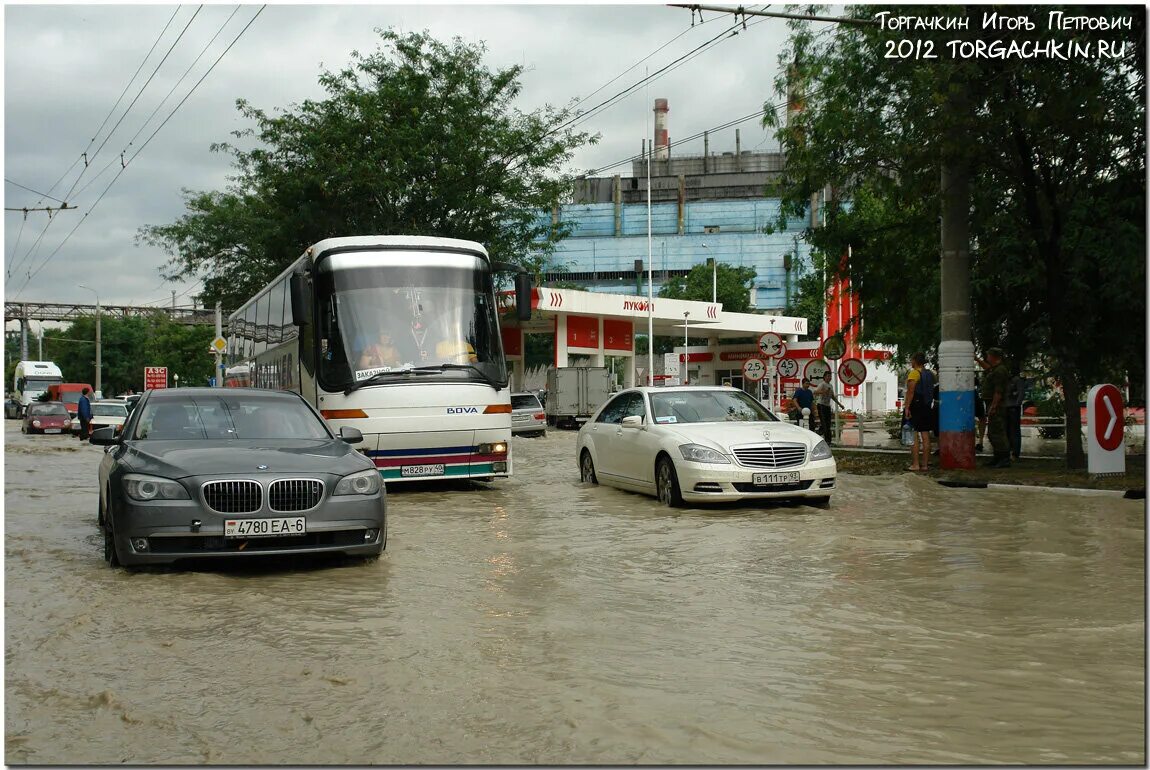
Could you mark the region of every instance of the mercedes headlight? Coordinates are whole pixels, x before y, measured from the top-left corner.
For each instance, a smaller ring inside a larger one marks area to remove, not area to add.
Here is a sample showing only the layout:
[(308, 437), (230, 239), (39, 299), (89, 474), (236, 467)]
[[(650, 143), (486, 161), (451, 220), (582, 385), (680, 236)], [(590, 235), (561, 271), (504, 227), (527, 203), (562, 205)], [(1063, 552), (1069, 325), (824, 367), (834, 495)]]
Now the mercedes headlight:
[(127, 495), (134, 500), (144, 502), (156, 500), (190, 499), (186, 490), (180, 483), (167, 479), (142, 475), (131, 474), (124, 477), (124, 488)]
[(832, 457), (830, 448), (824, 439), (822, 440), (812, 449), (809, 457), (810, 461), (829, 459)]
[(686, 444), (679, 447), (684, 459), (688, 461), (703, 463), (726, 464), (730, 464), (729, 458), (721, 452), (705, 446), (697, 444)]
[(337, 484), (333, 493), (334, 496), (347, 495), (372, 495), (378, 493), (382, 484), (380, 475), (377, 470), (372, 469), (351, 474), (341, 479)]

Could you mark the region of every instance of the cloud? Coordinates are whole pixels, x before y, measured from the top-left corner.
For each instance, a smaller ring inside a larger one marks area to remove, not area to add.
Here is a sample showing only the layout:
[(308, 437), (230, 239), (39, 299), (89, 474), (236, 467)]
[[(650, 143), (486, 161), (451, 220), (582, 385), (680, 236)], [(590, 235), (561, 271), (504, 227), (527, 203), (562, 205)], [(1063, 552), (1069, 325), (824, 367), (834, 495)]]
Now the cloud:
[[(120, 152), (131, 155), (251, 17), (257, 6), (244, 6), (132, 146), (127, 143), (236, 6), (206, 5), (81, 179), (70, 201), (81, 208), (59, 214), (35, 252), (28, 251), (45, 224), (44, 214), (30, 214), (21, 231), (21, 214), (5, 216), (6, 298), (90, 302), (91, 294), (75, 287), (80, 281), (98, 290), (105, 304), (154, 301), (187, 290), (191, 284), (163, 285), (158, 271), (169, 257), (134, 240), (140, 226), (173, 221), (184, 213), (181, 190), (221, 188), (230, 169), (227, 156), (209, 151), (209, 144), (230, 139), (230, 132), (247, 127), (234, 108), (237, 97), (269, 110), (323, 95), (316, 79), (322, 66), (334, 70), (349, 64), (351, 51), (371, 52), (376, 46), (375, 28), (426, 29), (439, 38), (486, 42), (491, 66), (526, 65), (519, 107), (528, 111), (547, 103), (560, 107), (588, 94), (682, 32), (682, 37), (580, 106), (586, 109), (639, 80), (648, 66), (653, 72), (733, 25), (733, 20), (709, 13), (710, 22), (692, 29), (689, 11), (653, 5), (507, 5), (355, 6), (271, 5), (118, 180), (52, 261), (44, 262), (120, 169)], [(165, 24), (172, 23), (104, 131), (113, 126), (196, 9), (192, 6), (22, 5), (5, 8), (5, 177), (44, 192), (79, 158)], [(576, 153), (572, 168), (587, 170), (635, 155), (651, 129), (650, 99), (669, 98), (671, 141), (752, 112), (775, 98), (772, 85), (785, 32), (782, 20), (769, 20), (715, 46), (579, 126), (602, 135), (599, 143)], [(741, 125), (744, 149), (772, 141), (754, 121)], [(5, 184), (5, 206), (34, 206), (37, 196)], [(711, 137), (712, 152), (734, 150), (734, 131), (730, 129)], [(51, 194), (62, 198), (80, 172), (79, 164)], [(702, 140), (674, 151), (681, 154), (702, 152)], [(41, 272), (24, 287), (28, 270)], [(104, 176), (89, 184), (109, 162)]]

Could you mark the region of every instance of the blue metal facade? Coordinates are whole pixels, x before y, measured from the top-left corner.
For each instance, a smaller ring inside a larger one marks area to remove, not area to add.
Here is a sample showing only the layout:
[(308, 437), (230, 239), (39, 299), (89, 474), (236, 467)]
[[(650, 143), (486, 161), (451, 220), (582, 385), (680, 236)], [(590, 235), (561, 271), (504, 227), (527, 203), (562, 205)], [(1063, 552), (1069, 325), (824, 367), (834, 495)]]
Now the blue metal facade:
[[(790, 290), (793, 298), (800, 273), (810, 270), (810, 249), (802, 236), (806, 221), (793, 222), (787, 230), (767, 234), (766, 229), (778, 220), (779, 200), (760, 198), (688, 202), (684, 206), (683, 235), (678, 234), (678, 203), (652, 205), (652, 251), (656, 293), (661, 285), (659, 270), (686, 270), (711, 258), (735, 266), (749, 266), (755, 268), (755, 306), (760, 309), (782, 309), (786, 304), (786, 272), (783, 265), (783, 254), (799, 252), (790, 276)], [(571, 277), (591, 290), (618, 293), (635, 293), (634, 260), (647, 258), (647, 205), (621, 205), (621, 235), (615, 236), (615, 206), (611, 203), (568, 204), (560, 209), (560, 220), (572, 225), (572, 234), (557, 246), (550, 262), (552, 271), (563, 270), (574, 274), (627, 272), (628, 277), (608, 277), (590, 280)], [(551, 214), (544, 214), (540, 220), (550, 222)]]

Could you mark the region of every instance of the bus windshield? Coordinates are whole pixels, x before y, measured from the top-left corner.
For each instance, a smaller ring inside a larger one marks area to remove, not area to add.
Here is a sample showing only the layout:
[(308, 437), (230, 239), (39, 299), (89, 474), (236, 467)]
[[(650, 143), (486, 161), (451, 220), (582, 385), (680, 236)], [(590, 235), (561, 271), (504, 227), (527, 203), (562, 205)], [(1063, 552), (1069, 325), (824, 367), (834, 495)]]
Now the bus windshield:
[(442, 379), (451, 381), (482, 380), (504, 388), (508, 379), (497, 322), (491, 274), (486, 262), (473, 255), (447, 254), (406, 254), (402, 252), (368, 252), (360, 254), (339, 254), (321, 263), (317, 276), (317, 299), (320, 310), (320, 381), (330, 390), (352, 387), (368, 381), (385, 383), (406, 377), (405, 372), (420, 371), (420, 383)]

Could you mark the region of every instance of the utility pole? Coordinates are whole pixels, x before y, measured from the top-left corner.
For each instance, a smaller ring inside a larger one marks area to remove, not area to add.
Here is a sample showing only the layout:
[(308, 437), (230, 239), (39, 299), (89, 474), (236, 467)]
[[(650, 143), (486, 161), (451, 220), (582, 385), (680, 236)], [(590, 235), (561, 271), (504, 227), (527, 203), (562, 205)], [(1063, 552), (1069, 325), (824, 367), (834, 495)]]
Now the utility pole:
[(93, 292), (96, 298), (96, 320), (95, 333), (96, 355), (95, 391), (102, 394), (102, 352), (101, 329), (101, 307), (99, 295), (95, 290), (82, 284), (77, 284), (78, 287)]
[(953, 158), (944, 160), (941, 172), (942, 223), (941, 230), (941, 340), (939, 348), (939, 466), (944, 469), (971, 469), (975, 467), (974, 436), (974, 346), (971, 340), (970, 314), (969, 219), (969, 169), (964, 161)]
[[(223, 374), (224, 376), (221, 351), (215, 350), (215, 387), (223, 387)], [(221, 304), (218, 300), (215, 307), (215, 328), (216, 338), (222, 337), (222, 315)]]

